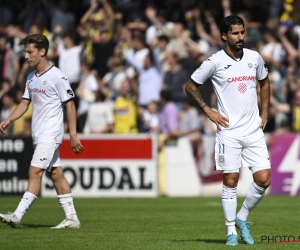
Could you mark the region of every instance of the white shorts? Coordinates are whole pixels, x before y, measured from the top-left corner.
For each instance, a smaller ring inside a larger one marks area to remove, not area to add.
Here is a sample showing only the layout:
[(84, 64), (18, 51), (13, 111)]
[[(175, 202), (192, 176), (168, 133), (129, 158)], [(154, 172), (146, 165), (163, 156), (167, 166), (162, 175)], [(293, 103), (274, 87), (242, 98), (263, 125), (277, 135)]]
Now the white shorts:
[(241, 166), (250, 168), (253, 173), (260, 170), (265, 169), (271, 169), (269, 155), (265, 140), (263, 131), (259, 129), (251, 134), (246, 136), (236, 137), (230, 137), (222, 135), (217, 135), (216, 140), (215, 148), (215, 152), (216, 170), (223, 170), (223, 173), (232, 172), (238, 172)]
[(44, 169), (50, 172), (52, 167), (57, 167), (61, 166), (60, 162), (60, 158), (59, 151), (61, 144), (55, 143), (39, 143), (35, 145), (34, 146), (34, 153), (32, 158), (31, 165), (32, 166)]

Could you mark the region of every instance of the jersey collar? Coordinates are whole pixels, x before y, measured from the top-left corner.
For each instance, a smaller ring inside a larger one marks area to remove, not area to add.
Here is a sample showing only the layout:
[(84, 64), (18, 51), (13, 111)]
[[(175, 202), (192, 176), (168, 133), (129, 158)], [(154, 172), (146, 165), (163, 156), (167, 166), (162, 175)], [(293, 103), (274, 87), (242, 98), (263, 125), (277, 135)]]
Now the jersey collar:
[(48, 69), (48, 70), (39, 75), (38, 76), (36, 72), (35, 71), (35, 76), (38, 77), (42, 76), (43, 75), (51, 69), (52, 69), (53, 65)]
[(238, 60), (235, 59), (235, 58), (228, 54), (226, 50), (224, 48), (223, 50), (229, 57), (233, 59), (233, 60), (238, 62), (242, 60), (244, 54), (242, 49), (242, 54), (240, 59)]

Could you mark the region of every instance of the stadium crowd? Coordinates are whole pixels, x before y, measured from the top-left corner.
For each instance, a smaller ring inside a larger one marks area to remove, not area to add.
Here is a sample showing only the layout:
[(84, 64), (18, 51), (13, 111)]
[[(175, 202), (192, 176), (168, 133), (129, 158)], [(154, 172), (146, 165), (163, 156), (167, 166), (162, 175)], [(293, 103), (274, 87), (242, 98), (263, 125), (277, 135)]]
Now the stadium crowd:
[[(170, 139), (182, 136), (189, 136), (196, 145), (205, 144), (201, 153), (209, 157), (202, 160), (209, 160), (213, 153), (216, 128), (213, 123), (200, 113), (184, 94), (184, 86), (195, 69), (208, 57), (224, 47), (217, 26), (218, 20), (231, 14), (237, 14), (245, 20), (246, 28), (245, 47), (259, 52), (267, 64), (272, 90), (269, 119), (265, 132), (269, 133), (291, 131), (296, 132), (300, 131), (300, 73), (299, 69), (300, 47), (300, 16), (295, 14), (300, 10), (300, 0), (221, 0), (217, 1), (189, 0), (180, 1), (170, 0), (153, 1), (147, 0), (104, 0), (68, 1), (32, 0), (22, 1), (13, 0), (0, 2), (0, 120), (5, 120), (22, 98), (28, 73), (32, 70), (24, 60), (23, 47), (18, 44), (28, 34), (41, 33), (48, 37), (50, 44), (48, 59), (65, 73), (76, 95), (75, 102), (77, 110), (77, 132), (86, 134), (109, 133), (127, 134), (132, 133), (161, 133), (165, 135), (164, 143)], [(31, 135), (31, 109), (8, 129), (8, 135)], [(216, 107), (216, 99), (212, 85), (209, 81), (200, 88), (204, 98), (212, 107)], [(203, 176), (210, 175), (210, 168), (202, 171)], [(68, 132), (67, 120), (64, 131)]]

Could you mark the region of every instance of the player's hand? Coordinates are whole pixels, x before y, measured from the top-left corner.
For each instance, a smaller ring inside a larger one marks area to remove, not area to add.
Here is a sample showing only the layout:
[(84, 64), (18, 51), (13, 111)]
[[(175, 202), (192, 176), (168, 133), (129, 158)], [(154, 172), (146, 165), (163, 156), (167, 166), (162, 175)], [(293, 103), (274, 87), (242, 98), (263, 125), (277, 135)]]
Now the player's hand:
[(75, 154), (81, 154), (83, 152), (84, 148), (81, 143), (77, 136), (70, 136), (70, 141), (72, 149)]
[(228, 118), (220, 114), (220, 113), (213, 110), (211, 110), (211, 111), (207, 113), (208, 118), (213, 122), (214, 122), (219, 130), (221, 130), (221, 127), (226, 128), (230, 127), (229, 126), (229, 122)]
[(5, 129), (9, 126), (10, 122), (10, 120), (5, 120), (1, 122), (0, 125), (0, 131), (2, 134), (6, 134)]
[(261, 127), (263, 131), (264, 130), (268, 121), (268, 115), (263, 115), (263, 114), (260, 116), (262, 121)]

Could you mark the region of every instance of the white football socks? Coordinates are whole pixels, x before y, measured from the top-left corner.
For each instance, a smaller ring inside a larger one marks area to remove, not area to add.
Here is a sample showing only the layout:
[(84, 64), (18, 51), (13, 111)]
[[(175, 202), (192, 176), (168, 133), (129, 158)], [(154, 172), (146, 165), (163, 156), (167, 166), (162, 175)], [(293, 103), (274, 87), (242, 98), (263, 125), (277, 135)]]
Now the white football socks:
[(230, 188), (223, 185), (222, 194), (222, 205), (225, 219), (225, 223), (227, 227), (227, 235), (229, 235), (233, 234), (237, 235), (236, 229), (235, 226), (235, 221), (237, 204), (236, 193), (237, 188)]
[(266, 189), (263, 188), (258, 186), (255, 182), (252, 182), (252, 183), (247, 191), (246, 196), (246, 197), (240, 210), (237, 215), (238, 219), (243, 220), (241, 221), (246, 221), (252, 209), (254, 209), (259, 202), (260, 202), (264, 195)]
[(66, 218), (69, 219), (74, 220), (78, 220), (78, 218), (75, 209), (73, 201), (72, 194), (70, 193), (71, 194), (67, 194), (59, 195), (57, 196), (59, 200), (59, 202), (65, 213)]
[(26, 191), (23, 196), (17, 208), (14, 213), (19, 220), (21, 221), (23, 216), (24, 216), (26, 212), (30, 207), (32, 204), (37, 198), (35, 195), (27, 191)]

